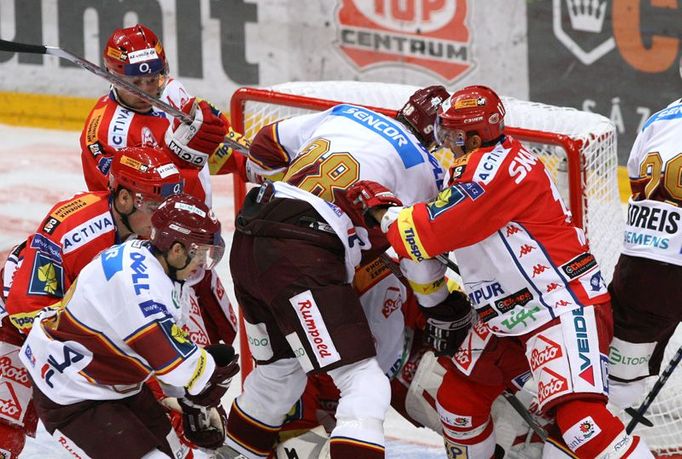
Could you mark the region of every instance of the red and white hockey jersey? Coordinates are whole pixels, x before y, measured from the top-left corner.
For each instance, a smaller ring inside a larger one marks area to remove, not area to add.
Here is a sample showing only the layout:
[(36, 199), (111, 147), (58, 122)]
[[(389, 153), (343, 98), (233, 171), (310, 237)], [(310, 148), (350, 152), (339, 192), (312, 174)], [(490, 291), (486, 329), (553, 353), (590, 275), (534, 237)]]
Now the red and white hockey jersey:
[[(116, 227), (110, 206), (110, 194), (106, 192), (78, 193), (71, 198), (56, 204), (41, 223), (36, 233), (29, 236), (24, 248), (16, 254), (17, 267), (11, 280), (7, 279), (5, 285), (12, 283), (5, 306), (14, 326), (23, 331), (27, 331), (32, 325), (35, 315), (44, 307), (53, 305), (62, 298), (84, 266), (100, 252), (118, 242)], [(8, 263), (13, 264), (14, 260), (9, 259)]]
[(628, 215), (625, 232), (623, 254), (661, 261), (680, 266), (682, 262), (682, 213), (682, 183), (680, 179), (682, 172), (682, 152), (679, 145), (682, 132), (682, 99), (672, 102), (668, 107), (649, 118), (638, 135), (632, 148), (627, 166), (633, 195), (629, 198)]
[[(80, 138), (82, 163), (85, 180), (90, 191), (103, 191), (108, 189), (108, 176), (114, 151), (127, 146), (145, 145), (165, 147), (164, 136), (172, 118), (164, 112), (154, 108), (146, 113), (136, 112), (122, 105), (117, 100), (115, 94), (112, 90), (109, 94), (100, 98), (88, 116)], [(211, 206), (211, 188), (209, 168), (211, 173), (220, 174), (236, 172), (244, 175), (245, 158), (238, 154), (231, 154), (231, 150), (224, 144), (209, 157), (209, 162), (200, 170), (186, 163), (171, 152), (170, 154), (185, 180), (185, 192), (201, 199)], [(160, 99), (173, 107), (180, 108), (191, 97), (179, 81), (171, 79), (165, 88)]]
[[(362, 107), (342, 104), (320, 113), (292, 117), (261, 128), (251, 145), (247, 173), (253, 181), (264, 178), (282, 180), (343, 208), (346, 203), (337, 194), (359, 180), (372, 180), (380, 183), (389, 189), (406, 205), (435, 198), (443, 182), (444, 171), (434, 156), (430, 154), (404, 125), (396, 120)], [(401, 265), (422, 305), (431, 306), (443, 300), (448, 293), (443, 277), (445, 269), (439, 262), (417, 266), (408, 262)]]
[(192, 394), (197, 394), (205, 387), (215, 367), (214, 359), (201, 348), (197, 347), (177, 324), (182, 312), (178, 299), (174, 297), (174, 285), (144, 241), (135, 240), (111, 247), (92, 260), (81, 272), (77, 280), (67, 293), (59, 310), (43, 313), (29, 334), (21, 350), (20, 357), (38, 388), (56, 403), (69, 404), (85, 400), (107, 400), (124, 398), (140, 391), (142, 383), (153, 375), (165, 384), (185, 388)]
[(420, 261), (452, 250), (459, 262), (465, 290), (480, 316), (495, 333), (502, 335), (520, 335), (530, 332), (558, 315), (580, 306), (607, 302), (609, 298), (597, 261), (591, 254), (583, 231), (572, 224), (570, 216), (550, 175), (540, 160), (525, 150), (519, 142), (509, 136), (494, 146), (478, 149), (458, 159), (451, 170), (451, 183), (435, 200), (388, 213), (382, 224), (392, 245), (400, 256)]

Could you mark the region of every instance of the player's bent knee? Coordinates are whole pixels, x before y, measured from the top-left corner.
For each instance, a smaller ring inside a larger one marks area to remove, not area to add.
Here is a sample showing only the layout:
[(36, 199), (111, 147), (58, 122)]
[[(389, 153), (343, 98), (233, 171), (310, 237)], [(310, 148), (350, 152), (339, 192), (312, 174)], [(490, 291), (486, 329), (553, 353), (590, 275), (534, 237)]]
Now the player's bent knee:
[(284, 359), (265, 365), (259, 365), (249, 374), (244, 383), (244, 390), (239, 399), (239, 404), (242, 410), (268, 424), (273, 425), (278, 425), (293, 405), (301, 396), (305, 388), (307, 378), (296, 359)]
[(336, 414), (337, 418), (371, 418), (383, 420), (390, 403), (390, 383), (374, 358), (370, 358), (329, 371), (330, 375), (341, 392), (341, 398)]
[(568, 447), (580, 457), (641, 458), (653, 457), (646, 446), (645, 442), (637, 436), (628, 435), (622, 422), (607, 409), (605, 402), (598, 400), (587, 400), (573, 399), (560, 403), (556, 408), (556, 420), (564, 441)]

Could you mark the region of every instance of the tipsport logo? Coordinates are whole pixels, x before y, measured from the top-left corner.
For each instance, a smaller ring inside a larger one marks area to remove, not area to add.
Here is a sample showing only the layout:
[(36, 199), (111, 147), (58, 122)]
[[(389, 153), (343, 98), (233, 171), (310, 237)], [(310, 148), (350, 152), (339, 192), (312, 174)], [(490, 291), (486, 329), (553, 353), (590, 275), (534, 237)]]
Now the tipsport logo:
[(469, 0), (437, 1), (421, 0), (410, 0), (399, 2), (384, 0), (340, 0), (337, 12), (337, 47), (344, 57), (352, 62), (360, 71), (381, 66), (405, 66), (434, 75), (446, 83), (452, 83), (474, 68), (476, 63), (472, 55), (471, 34), (467, 23), (473, 1)]

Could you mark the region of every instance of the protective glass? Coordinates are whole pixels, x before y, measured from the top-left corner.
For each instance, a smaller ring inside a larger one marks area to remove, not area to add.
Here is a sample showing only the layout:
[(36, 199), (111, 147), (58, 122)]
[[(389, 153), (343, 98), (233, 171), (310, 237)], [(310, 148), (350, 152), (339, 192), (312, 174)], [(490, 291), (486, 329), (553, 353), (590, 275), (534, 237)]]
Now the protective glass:
[(219, 263), (223, 256), (225, 251), (225, 245), (223, 240), (219, 237), (215, 244), (203, 244), (191, 243), (187, 252), (190, 259), (190, 263), (197, 267), (203, 268), (207, 270), (211, 270)]
[(437, 119), (434, 125), (434, 136), (438, 145), (442, 147), (450, 148), (452, 150), (456, 149), (456, 147), (463, 148), (465, 144), (466, 134), (462, 129), (454, 129), (443, 126), (439, 117)]

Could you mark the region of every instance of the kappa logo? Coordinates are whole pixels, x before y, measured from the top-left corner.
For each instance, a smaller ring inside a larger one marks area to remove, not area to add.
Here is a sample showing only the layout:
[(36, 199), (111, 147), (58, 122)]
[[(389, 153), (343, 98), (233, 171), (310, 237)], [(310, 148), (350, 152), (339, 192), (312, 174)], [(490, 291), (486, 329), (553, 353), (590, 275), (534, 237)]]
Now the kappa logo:
[[(553, 31), (556, 38), (581, 62), (585, 65), (591, 65), (616, 47), (615, 39), (608, 30), (604, 30), (606, 14), (606, 10), (610, 7), (610, 0), (594, 0), (586, 2), (582, 0), (553, 0)], [(586, 49), (589, 42), (590, 50)]]
[(435, 75), (446, 82), (453, 83), (476, 66), (472, 55), (471, 34), (467, 23), (473, 1), (467, 0), (456, 0), (445, 2), (435, 2), (426, 0), (402, 2), (383, 0), (370, 1), (360, 0), (340, 0), (337, 16), (338, 38), (336, 44), (342, 55), (361, 70), (390, 65), (401, 66), (407, 65), (418, 70)]

